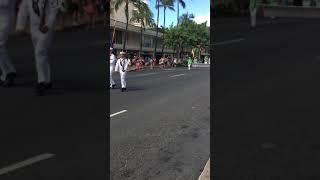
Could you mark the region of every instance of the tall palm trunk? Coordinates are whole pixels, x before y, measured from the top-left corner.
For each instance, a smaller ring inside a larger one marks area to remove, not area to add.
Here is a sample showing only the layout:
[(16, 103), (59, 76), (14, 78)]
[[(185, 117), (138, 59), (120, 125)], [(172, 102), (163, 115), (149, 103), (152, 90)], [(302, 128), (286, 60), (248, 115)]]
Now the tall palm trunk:
[(129, 12), (128, 7), (129, 3), (128, 0), (126, 0), (125, 10), (126, 16), (126, 25), (125, 34), (124, 39), (125, 37), (122, 50), (125, 51), (126, 49), (126, 44), (127, 38), (128, 28), (129, 18), (129, 14), (128, 10)]
[(139, 56), (140, 58), (142, 53), (142, 49), (143, 41), (142, 43), (143, 39), (142, 37), (143, 35), (143, 28), (141, 23), (140, 36), (140, 49)]
[(166, 9), (164, 6), (164, 17), (163, 32), (163, 36), (162, 40), (163, 38), (162, 45), (162, 51), (161, 52), (163, 57), (164, 55), (164, 48), (165, 42), (164, 44), (165, 36), (165, 24), (166, 20), (165, 22), (166, 18), (166, 12), (165, 14), (166, 10)]
[(177, 1), (177, 27), (179, 23), (179, 1)]
[(156, 35), (155, 41), (154, 54), (154, 59), (156, 57), (157, 47), (158, 36), (159, 28), (158, 30), (159, 22), (159, 3), (160, 5), (159, 1), (161, 0), (157, 0), (157, 20)]

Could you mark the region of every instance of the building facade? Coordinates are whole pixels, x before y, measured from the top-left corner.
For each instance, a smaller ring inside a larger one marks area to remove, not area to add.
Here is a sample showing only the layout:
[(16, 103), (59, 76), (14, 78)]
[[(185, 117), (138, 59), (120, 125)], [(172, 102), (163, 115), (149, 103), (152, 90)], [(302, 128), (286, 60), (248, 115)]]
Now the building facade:
[[(110, 36), (113, 41), (113, 47), (116, 51), (117, 55), (122, 48), (124, 41), (125, 36), (126, 20), (124, 9), (125, 9), (125, 3), (116, 11), (114, 10), (114, 4), (111, 3), (111, 8), (113, 10), (110, 14)], [(156, 35), (156, 31), (152, 30), (150, 27), (146, 27), (142, 34), (142, 56), (152, 56), (154, 51), (155, 44), (156, 38), (157, 38), (157, 56), (161, 56), (162, 46), (162, 34), (160, 31), (158, 34), (158, 38)], [(138, 54), (140, 47), (140, 39), (141, 29), (139, 23), (133, 23), (129, 22), (126, 46), (128, 53), (133, 54)], [(137, 10), (130, 2), (129, 7), (129, 21), (132, 16), (132, 11)], [(164, 51), (165, 54), (174, 54), (174, 51), (171, 49), (165, 48)], [(144, 2), (148, 3), (147, 1)]]

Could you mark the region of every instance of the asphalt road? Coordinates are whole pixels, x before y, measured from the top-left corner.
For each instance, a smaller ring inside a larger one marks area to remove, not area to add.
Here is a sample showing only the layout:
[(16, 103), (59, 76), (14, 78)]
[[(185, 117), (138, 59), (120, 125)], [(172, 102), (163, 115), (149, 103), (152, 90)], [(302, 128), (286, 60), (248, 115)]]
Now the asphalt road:
[(320, 162), (319, 119), (320, 93), (320, 61), (319, 40), (320, 20), (288, 19), (279, 19), (272, 23), (260, 23), (256, 29), (249, 29), (248, 25), (239, 20), (231, 23), (217, 24), (215, 28), (215, 42), (225, 41), (236, 38), (244, 39), (237, 42), (214, 46), (216, 62), (215, 85), (215, 95), (216, 108), (213, 133), (214, 151), (215, 156), (214, 163), (216, 179), (237, 180), (247, 180), (252, 179), (267, 180), (288, 179), (293, 180), (306, 179), (320, 179), (320, 173), (319, 168)]
[(209, 157), (209, 132), (210, 127), (209, 98), (209, 69), (196, 69), (189, 71), (179, 68), (173, 71), (159, 70), (138, 72), (130, 72), (128, 76), (128, 92), (121, 93), (119, 89), (111, 91), (111, 107), (110, 112), (114, 113), (124, 109), (128, 111), (106, 120), (109, 98), (105, 83), (109, 68), (107, 66), (104, 42), (107, 31), (101, 26), (94, 30), (74, 32), (61, 32), (57, 33), (50, 53), (54, 87), (47, 96), (39, 97), (34, 95), (33, 88), (36, 78), (31, 42), (28, 37), (10, 36), (9, 49), (13, 61), (16, 66), (18, 75), (15, 88), (0, 88), (1, 115), (0, 138), (0, 180), (19, 180), (23, 179), (42, 180), (71, 180), (106, 179), (108, 171), (109, 145), (111, 146), (110, 153), (111, 179), (197, 179)]
[[(31, 42), (28, 37), (10, 37), (9, 46), (10, 54), (17, 69), (17, 86), (8, 89), (0, 88), (0, 100), (1, 106), (0, 115), (0, 175), (0, 180), (19, 180), (23, 179), (42, 180), (71, 180), (106, 179), (107, 173), (107, 141), (108, 135), (107, 131), (108, 123), (105, 119), (106, 115), (107, 95), (105, 86), (106, 76), (108, 69), (106, 61), (104, 47), (102, 43), (106, 33), (104, 28), (100, 27), (95, 30), (76, 32), (57, 32), (50, 54), (53, 68), (53, 90), (49, 92), (48, 96), (36, 97), (33, 91), (33, 85), (36, 79), (35, 66), (33, 58)], [(11, 165), (18, 168), (24, 160), (28, 160), (24, 166), (8, 173), (3, 174), (5, 168)], [(45, 154), (53, 154), (51, 158), (45, 159)], [(30, 164), (33, 160), (38, 161), (34, 164)]]
[[(210, 150), (210, 69), (194, 69), (189, 71), (185, 68), (178, 68), (175, 70), (162, 70), (146, 71), (141, 73), (135, 72), (128, 73), (128, 92), (122, 92), (118, 89), (111, 90), (110, 95), (110, 111), (112, 115), (110, 119), (110, 151), (111, 179), (117, 180), (133, 179), (174, 180), (197, 179), (209, 158)], [(125, 110), (127, 111), (113, 116), (113, 114)], [(119, 76), (117, 80), (119, 85)]]

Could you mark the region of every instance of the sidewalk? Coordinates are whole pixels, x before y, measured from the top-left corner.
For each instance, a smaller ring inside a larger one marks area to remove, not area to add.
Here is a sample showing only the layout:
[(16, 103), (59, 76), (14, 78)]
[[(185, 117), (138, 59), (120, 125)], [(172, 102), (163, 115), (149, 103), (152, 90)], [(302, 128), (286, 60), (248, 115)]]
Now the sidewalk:
[(198, 179), (199, 180), (210, 180), (210, 157), (204, 168), (201, 174)]

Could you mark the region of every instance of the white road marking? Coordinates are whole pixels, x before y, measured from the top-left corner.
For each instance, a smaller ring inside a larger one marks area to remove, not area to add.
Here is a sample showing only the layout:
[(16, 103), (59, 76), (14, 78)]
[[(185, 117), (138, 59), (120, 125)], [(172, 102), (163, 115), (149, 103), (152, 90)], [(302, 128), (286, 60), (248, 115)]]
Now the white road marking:
[(199, 180), (210, 180), (210, 157), (206, 164), (201, 174), (198, 179)]
[(180, 74), (171, 76), (169, 77), (175, 77), (184, 76), (186, 74)]
[(40, 161), (46, 160), (51, 158), (55, 156), (54, 154), (49, 153), (45, 153), (25, 160), (9, 166), (5, 167), (1, 169), (0, 170), (0, 175), (3, 175), (15, 170), (31, 165)]
[(120, 111), (116, 113), (111, 114), (110, 117), (110, 118), (117, 115), (127, 112), (127, 110), (123, 110), (121, 111)]
[(215, 46), (222, 45), (235, 43), (245, 40), (244, 38), (239, 38), (237, 39), (230, 40), (214, 43), (213, 46)]

